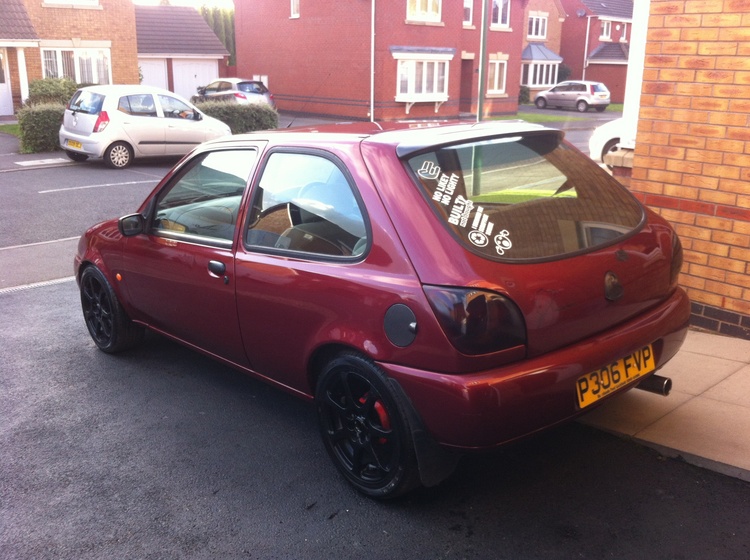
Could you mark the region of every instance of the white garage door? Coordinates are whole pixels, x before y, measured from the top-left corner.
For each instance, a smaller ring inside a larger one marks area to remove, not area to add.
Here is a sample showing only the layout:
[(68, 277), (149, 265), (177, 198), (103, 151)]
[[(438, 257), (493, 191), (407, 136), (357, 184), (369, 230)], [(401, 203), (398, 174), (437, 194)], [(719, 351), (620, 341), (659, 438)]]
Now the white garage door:
[(218, 72), (218, 60), (192, 59), (174, 59), (172, 66), (173, 74), (174, 92), (188, 99), (195, 94), (197, 87), (204, 86), (219, 77)]
[(166, 60), (164, 59), (140, 59), (139, 57), (138, 62), (140, 71), (142, 75), (142, 84), (155, 87), (159, 87), (164, 89), (168, 89), (167, 69)]

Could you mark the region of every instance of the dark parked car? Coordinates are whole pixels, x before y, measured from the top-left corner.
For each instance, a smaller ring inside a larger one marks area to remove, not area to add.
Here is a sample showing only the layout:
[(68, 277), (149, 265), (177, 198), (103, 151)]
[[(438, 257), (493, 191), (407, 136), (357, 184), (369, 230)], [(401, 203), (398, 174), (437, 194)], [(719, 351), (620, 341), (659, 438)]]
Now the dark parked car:
[(209, 101), (223, 101), (244, 104), (251, 104), (255, 103), (266, 104), (275, 109), (275, 103), (273, 95), (261, 81), (249, 80), (238, 78), (224, 78), (212, 82), (206, 86), (197, 88), (197, 94), (190, 99), (194, 103)]
[(578, 416), (625, 389), (670, 384), (653, 374), (680, 349), (689, 321), (689, 301), (677, 282), (682, 260), (682, 247), (672, 228), (554, 130), (521, 123), (437, 126), (359, 123), (304, 130), (270, 131), (215, 140), (196, 148), (165, 177), (135, 213), (91, 227), (81, 238), (75, 264), (85, 322), (96, 345), (105, 352), (119, 352), (137, 343), (148, 327), (316, 404), (323, 442), (342, 474), (364, 494), (382, 498), (399, 495), (420, 484), (435, 485), (451, 473), (461, 453), (494, 448)]

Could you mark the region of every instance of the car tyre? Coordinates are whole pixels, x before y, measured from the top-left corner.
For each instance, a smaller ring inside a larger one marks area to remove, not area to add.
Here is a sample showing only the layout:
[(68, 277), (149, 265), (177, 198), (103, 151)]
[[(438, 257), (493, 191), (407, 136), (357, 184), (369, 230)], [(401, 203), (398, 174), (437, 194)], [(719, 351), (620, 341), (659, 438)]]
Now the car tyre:
[(581, 100), (576, 103), (576, 107), (577, 111), (583, 113), (587, 112), (589, 106), (588, 105), (586, 101), (582, 100)]
[(347, 480), (359, 491), (372, 498), (387, 499), (399, 496), (419, 486), (419, 475), (414, 444), (406, 410), (410, 405), (405, 398), (390, 388), (390, 383), (384, 372), (365, 356), (352, 352), (344, 352), (328, 362), (319, 378), (315, 398), (322, 438), (330, 457)]
[(542, 97), (538, 97), (537, 99), (536, 97), (535, 103), (536, 107), (540, 109), (544, 109), (547, 107), (547, 103), (546, 99)]
[(71, 160), (75, 162), (83, 162), (87, 160), (89, 156), (88, 155), (70, 151), (69, 150), (65, 150), (67, 157)]
[[(606, 164), (605, 161), (605, 156), (609, 153), (617, 150), (620, 140), (619, 138), (615, 138), (608, 141), (604, 146), (602, 150), (601, 157), (601, 162)], [(607, 165), (608, 168), (611, 168), (611, 166)]]
[(595, 108), (597, 112), (604, 112), (606, 108), (606, 106), (596, 106)]
[(142, 340), (144, 333), (144, 329), (130, 320), (120, 304), (112, 287), (102, 272), (94, 266), (87, 266), (82, 273), (80, 280), (80, 288), (81, 302), (84, 319), (90, 335), (98, 348), (107, 353), (115, 353), (125, 350), (134, 346)]
[(107, 148), (104, 154), (104, 163), (109, 167), (115, 169), (122, 169), (130, 165), (133, 159), (133, 150), (126, 142), (115, 142)]

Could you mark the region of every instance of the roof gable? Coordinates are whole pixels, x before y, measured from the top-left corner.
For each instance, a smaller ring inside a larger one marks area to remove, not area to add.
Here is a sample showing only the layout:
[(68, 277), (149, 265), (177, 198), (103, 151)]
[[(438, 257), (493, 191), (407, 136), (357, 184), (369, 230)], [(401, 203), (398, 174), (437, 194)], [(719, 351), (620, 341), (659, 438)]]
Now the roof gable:
[(135, 5), (135, 12), (138, 54), (177, 54), (229, 56), (228, 52), (222, 43), (197, 10), (189, 7), (163, 6), (143, 6)]
[(39, 38), (35, 29), (32, 24), (22, 0), (3, 0), (2, 5), (2, 17), (0, 17), (0, 41), (7, 40), (14, 41), (26, 41), (31, 40), (38, 41)]
[(581, 0), (583, 5), (594, 14), (600, 17), (604, 17), (621, 20), (631, 20), (633, 15), (633, 0)]

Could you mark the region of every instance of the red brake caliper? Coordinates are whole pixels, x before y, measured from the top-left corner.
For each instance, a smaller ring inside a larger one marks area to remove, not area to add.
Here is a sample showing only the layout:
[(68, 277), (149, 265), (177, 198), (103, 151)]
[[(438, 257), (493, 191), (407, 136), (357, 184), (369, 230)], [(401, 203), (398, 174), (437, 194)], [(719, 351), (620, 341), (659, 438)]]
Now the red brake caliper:
[[(382, 427), (386, 430), (391, 430), (391, 425), (390, 420), (387, 412), (380, 400), (374, 402), (374, 408), (377, 414)], [(366, 394), (358, 400), (363, 405), (366, 401), (367, 394)], [(379, 438), (378, 442), (383, 445), (387, 440), (384, 438)]]

